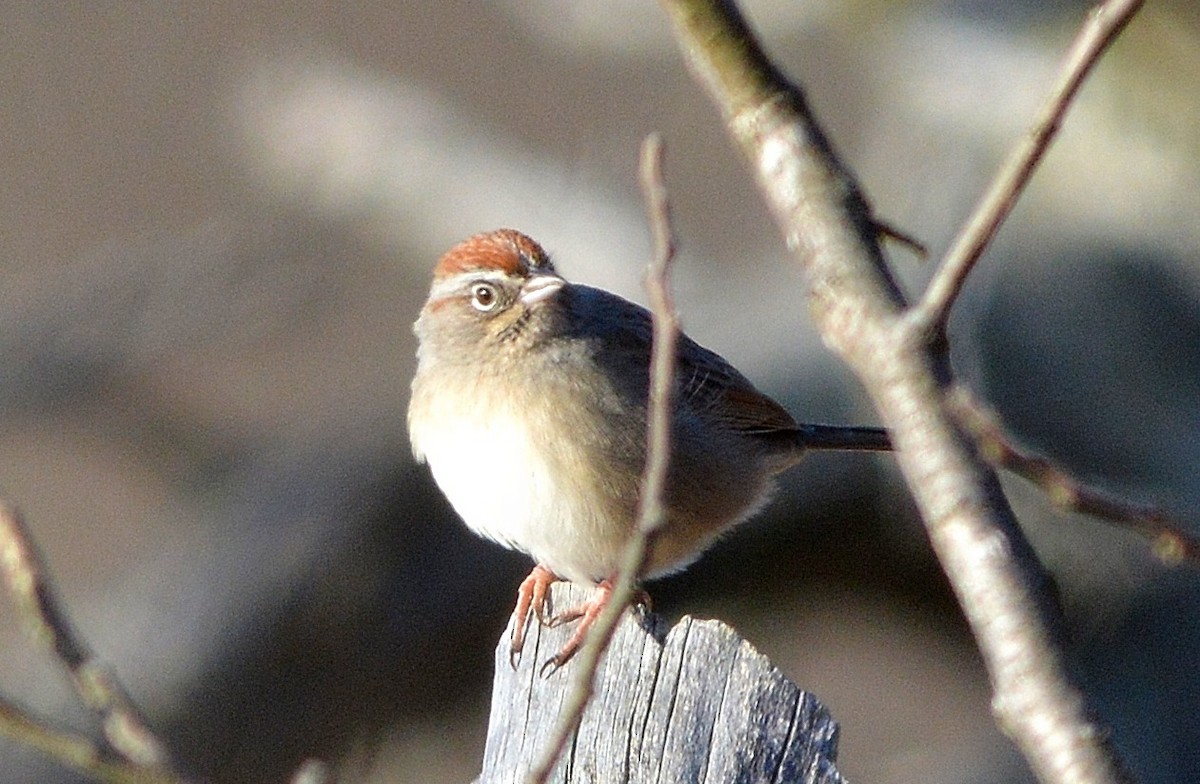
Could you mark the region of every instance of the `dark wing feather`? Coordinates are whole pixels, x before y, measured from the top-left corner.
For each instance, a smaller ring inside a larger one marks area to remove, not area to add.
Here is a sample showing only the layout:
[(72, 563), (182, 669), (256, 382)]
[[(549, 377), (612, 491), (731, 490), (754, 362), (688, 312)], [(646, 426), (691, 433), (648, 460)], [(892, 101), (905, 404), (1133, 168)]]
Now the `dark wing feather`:
[(797, 426), (791, 415), (779, 404), (759, 391), (740, 373), (719, 355), (703, 347), (686, 337), (680, 339), (679, 365), (677, 370), (680, 381), (680, 396), (695, 410), (715, 419), (728, 428), (749, 435), (761, 435), (795, 430)]
[[(720, 355), (699, 345), (685, 335), (680, 335), (678, 345), (678, 403), (737, 432), (749, 435), (769, 435), (794, 432), (797, 426), (790, 414), (777, 403), (760, 392)], [(648, 311), (611, 293), (574, 283), (568, 290), (567, 296), (575, 297), (573, 313), (578, 320), (573, 324), (577, 335), (602, 336), (603, 340), (596, 341), (595, 360), (610, 367), (610, 377), (626, 379), (632, 386), (628, 392), (644, 399), (652, 330), (651, 316)]]

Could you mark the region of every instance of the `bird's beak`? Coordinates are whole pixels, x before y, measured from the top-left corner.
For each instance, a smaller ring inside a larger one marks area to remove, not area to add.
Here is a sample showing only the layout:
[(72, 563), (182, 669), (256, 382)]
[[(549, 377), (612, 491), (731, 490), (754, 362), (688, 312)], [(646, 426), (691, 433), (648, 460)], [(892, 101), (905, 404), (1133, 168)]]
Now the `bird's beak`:
[(537, 275), (526, 281), (521, 290), (519, 301), (527, 307), (550, 297), (566, 283), (564, 279), (555, 275)]

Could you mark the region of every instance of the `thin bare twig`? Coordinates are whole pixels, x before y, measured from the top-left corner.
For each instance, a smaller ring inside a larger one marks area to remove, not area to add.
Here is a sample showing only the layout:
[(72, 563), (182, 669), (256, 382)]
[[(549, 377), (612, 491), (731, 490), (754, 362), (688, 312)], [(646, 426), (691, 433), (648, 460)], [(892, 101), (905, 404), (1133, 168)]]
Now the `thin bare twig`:
[(874, 223), (879, 234), (883, 238), (892, 240), (906, 247), (916, 255), (921, 261), (925, 261), (929, 254), (928, 248), (914, 236), (903, 231), (891, 224), (876, 218)]
[(114, 750), (132, 764), (166, 776), (171, 768), (165, 747), (149, 729), (140, 713), (113, 674), (94, 655), (72, 627), (59, 601), (42, 559), (18, 511), (0, 499), (0, 565), (20, 613), (25, 620), (35, 641), (47, 647), (66, 669), (81, 700), (100, 717), (105, 738)]
[(26, 712), (0, 697), (0, 733), (23, 746), (35, 749), (64, 765), (107, 784), (179, 784), (179, 779), (162, 771), (149, 769), (124, 761), (106, 759), (100, 750), (87, 738), (52, 728), (30, 717)]
[(663, 176), (663, 142), (657, 134), (651, 134), (643, 141), (639, 172), (650, 225), (654, 236), (654, 249), (646, 283), (653, 320), (653, 330), (647, 432), (647, 460), (643, 475), (637, 527), (626, 546), (620, 569), (607, 605), (597, 619), (576, 659), (573, 682), (555, 733), (540, 764), (531, 772), (530, 783), (545, 784), (572, 735), (577, 729), (593, 693), (595, 677), (600, 659), (610, 642), (619, 620), (632, 601), (654, 535), (666, 519), (663, 499), (670, 456), (670, 433), (673, 405), (678, 323), (668, 284), (669, 269), (675, 253), (666, 186)]
[(1000, 426), (994, 413), (988, 410), (963, 386), (959, 385), (948, 396), (948, 404), (963, 425), (975, 438), (983, 457), (991, 463), (1004, 468), (1040, 487), (1058, 508), (1092, 516), (1132, 530), (1150, 540), (1153, 553), (1166, 564), (1176, 564), (1185, 560), (1200, 561), (1200, 540), (1159, 507), (1128, 502), (1102, 490), (1084, 485), (1046, 457), (1023, 450), (1014, 444)]
[(1011, 210), (1058, 131), (1062, 121), (1085, 79), (1103, 53), (1141, 6), (1144, 0), (1111, 0), (1094, 9), (1071, 45), (1049, 96), (1025, 139), (1013, 150), (949, 250), (919, 303), (912, 310), (910, 316), (926, 333), (935, 334), (943, 330), (951, 308), (972, 269)]

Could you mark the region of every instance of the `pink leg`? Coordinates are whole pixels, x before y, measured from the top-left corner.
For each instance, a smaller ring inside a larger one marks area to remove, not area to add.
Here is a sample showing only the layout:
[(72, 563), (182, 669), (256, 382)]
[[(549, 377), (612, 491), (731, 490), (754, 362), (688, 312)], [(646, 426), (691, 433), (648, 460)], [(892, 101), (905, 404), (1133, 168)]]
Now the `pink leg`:
[[(510, 663), (514, 668), (524, 645), (529, 615), (531, 609), (543, 625), (552, 627), (578, 620), (579, 624), (561, 650), (543, 665), (543, 673), (555, 671), (567, 663), (580, 649), (588, 632), (611, 599), (614, 584), (611, 579), (600, 580), (596, 585), (596, 594), (583, 604), (547, 618), (550, 585), (563, 579), (538, 564), (519, 586), (516, 606), (513, 614), (514, 628), (510, 649)], [(634, 602), (649, 608), (651, 600), (644, 590), (639, 590)]]
[(545, 612), (551, 584), (562, 579), (540, 565), (536, 565), (519, 586), (513, 617), (514, 628), (510, 650), (510, 662), (515, 668), (515, 663), (524, 645), (526, 628), (531, 608), (542, 623), (546, 623)]
[(612, 580), (606, 579), (597, 583), (597, 593), (584, 604), (555, 616), (550, 620), (549, 625), (554, 626), (580, 619), (579, 624), (563, 648), (543, 665), (543, 673), (555, 671), (567, 663), (578, 651), (582, 645), (589, 630), (611, 599), (613, 588)]

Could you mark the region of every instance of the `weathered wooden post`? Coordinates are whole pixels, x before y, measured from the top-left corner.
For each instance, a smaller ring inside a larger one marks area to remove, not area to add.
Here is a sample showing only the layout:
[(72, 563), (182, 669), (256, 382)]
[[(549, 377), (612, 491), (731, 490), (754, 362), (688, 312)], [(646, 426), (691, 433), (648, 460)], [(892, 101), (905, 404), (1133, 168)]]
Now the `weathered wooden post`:
[[(836, 767), (837, 725), (814, 696), (802, 691), (734, 631), (718, 621), (701, 621), (686, 617), (668, 631), (662, 618), (651, 614), (640, 620), (630, 612), (621, 622), (597, 674), (595, 696), (550, 780), (558, 783), (743, 782), (802, 782), (806, 784), (843, 784)], [(570, 666), (545, 678), (540, 673), (542, 665), (566, 640), (569, 628), (541, 628), (535, 623), (518, 667), (510, 667), (507, 633), (497, 647), (490, 722), (480, 784), (522, 784), (544, 753), (571, 685)], [(559, 583), (552, 593), (555, 607), (569, 607), (588, 598), (584, 589)]]

